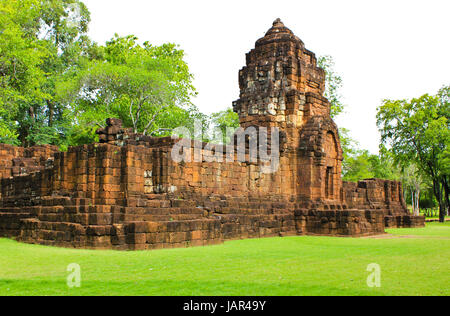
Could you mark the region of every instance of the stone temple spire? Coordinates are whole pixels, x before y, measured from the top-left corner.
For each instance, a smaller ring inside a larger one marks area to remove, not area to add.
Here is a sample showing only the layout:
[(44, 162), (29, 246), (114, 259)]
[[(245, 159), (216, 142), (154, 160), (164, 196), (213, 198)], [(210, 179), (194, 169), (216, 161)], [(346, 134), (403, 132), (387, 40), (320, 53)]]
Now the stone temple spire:
[(284, 25), (281, 20), (282, 19), (278, 18), (273, 22), (273, 26), (281, 25), (284, 26)]
[(241, 126), (245, 128), (251, 126), (276, 126), (287, 133), (288, 139), (293, 145), (299, 129), (313, 115), (329, 116), (330, 104), (323, 96), (325, 85), (325, 71), (317, 66), (317, 60), (315, 54), (305, 48), (304, 44), (290, 29), (285, 26), (281, 20), (277, 18), (264, 37), (256, 41), (255, 48), (247, 54), (246, 65), (239, 73), (240, 99), (233, 104), (234, 110), (239, 114)]
[(257, 45), (261, 45), (269, 41), (284, 39), (290, 39), (297, 42), (302, 46), (304, 47), (304, 45), (302, 41), (296, 36), (294, 34), (290, 29), (286, 27), (282, 21), (278, 18), (273, 22), (273, 26), (267, 31), (264, 37), (257, 41)]
[(278, 18), (273, 22), (273, 24), (272, 28), (268, 31), (268, 33), (272, 31), (272, 32), (276, 30), (283, 29), (287, 29), (284, 24), (281, 20), (282, 19)]

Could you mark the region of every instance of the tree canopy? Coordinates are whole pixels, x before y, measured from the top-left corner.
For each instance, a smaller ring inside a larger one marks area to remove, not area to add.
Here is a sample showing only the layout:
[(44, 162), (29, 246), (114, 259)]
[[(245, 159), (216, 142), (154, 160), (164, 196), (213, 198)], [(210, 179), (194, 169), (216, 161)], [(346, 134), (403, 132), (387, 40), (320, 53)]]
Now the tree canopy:
[(61, 139), (64, 106), (57, 100), (55, 90), (56, 84), (61, 78), (65, 72), (77, 66), (90, 42), (86, 35), (90, 15), (84, 4), (77, 0), (0, 0), (0, 70), (1, 74), (0, 95), (0, 114), (2, 121), (0, 129), (0, 138), (2, 142), (26, 145), (49, 143), (58, 144)]
[(450, 137), (450, 102), (449, 87), (443, 87), (437, 95), (426, 95), (410, 100), (385, 100), (378, 110), (377, 119), (382, 138), (382, 142), (389, 147), (396, 161), (403, 166), (413, 163), (426, 175), (432, 180), (434, 194), (440, 205), (440, 219), (444, 221), (446, 210), (449, 205), (449, 184), (450, 176), (448, 164)]
[(154, 46), (147, 42), (140, 46), (135, 36), (120, 37), (116, 35), (106, 46), (99, 48), (98, 57), (91, 60), (72, 79), (61, 84), (59, 90), (60, 96), (68, 102), (68, 111), (72, 117), (77, 117), (80, 123), (87, 128), (89, 134), (93, 137), (92, 128), (104, 124), (105, 119), (109, 117), (121, 118), (125, 126), (132, 127), (135, 133), (151, 134), (161, 128), (174, 128), (184, 123), (198, 113), (197, 108), (190, 102), (190, 98), (195, 95), (195, 89), (192, 84), (192, 75), (183, 59), (185, 53), (174, 44), (164, 44), (160, 46)]
[(55, 144), (62, 148), (94, 141), (96, 137), (94, 131), (109, 117), (121, 118), (126, 126), (145, 134), (153, 133), (159, 135), (162, 128), (173, 128), (201, 115), (190, 99), (196, 93), (192, 83), (193, 78), (184, 59), (184, 52), (172, 43), (155, 46), (147, 42), (140, 44), (135, 36), (115, 37), (103, 46), (92, 42), (87, 35), (90, 13), (80, 0), (0, 0), (0, 142), (26, 146), (38, 144)]

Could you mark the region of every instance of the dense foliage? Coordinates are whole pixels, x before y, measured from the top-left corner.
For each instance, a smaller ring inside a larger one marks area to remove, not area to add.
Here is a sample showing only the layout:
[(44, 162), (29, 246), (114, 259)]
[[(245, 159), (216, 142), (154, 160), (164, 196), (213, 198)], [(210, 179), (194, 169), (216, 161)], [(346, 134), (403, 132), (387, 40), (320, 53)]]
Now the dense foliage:
[(168, 129), (183, 125), (188, 125), (199, 113), (196, 107), (190, 102), (190, 98), (195, 95), (195, 90), (192, 84), (192, 76), (189, 72), (187, 64), (183, 61), (184, 53), (173, 44), (165, 44), (161, 46), (153, 46), (147, 42), (142, 45), (137, 43), (137, 38), (133, 36), (121, 37), (117, 35), (104, 46), (97, 48), (97, 58), (88, 61), (81, 70), (75, 72), (71, 78), (60, 85), (59, 94), (68, 103), (67, 112), (72, 117), (76, 117), (78, 122), (73, 127), (74, 131), (73, 135), (82, 135), (80, 140), (75, 142), (85, 142), (85, 138), (95, 138), (93, 131), (104, 123), (106, 118), (111, 117), (121, 118), (125, 126), (132, 127), (135, 133), (151, 134), (158, 133), (162, 129)]
[(90, 15), (84, 4), (77, 0), (62, 0), (58, 1), (42, 0), (0, 0), (0, 71), (1, 75), (0, 90), (0, 140), (7, 143), (20, 144), (26, 146), (43, 143), (60, 144), (64, 133), (64, 117), (65, 105), (58, 100), (55, 90), (57, 84), (68, 70), (79, 67), (80, 62), (86, 57), (88, 48), (91, 44), (86, 35)]
[(440, 208), (440, 218), (443, 222), (449, 206), (450, 180), (449, 163), (450, 151), (450, 87), (444, 87), (435, 96), (427, 94), (413, 100), (385, 100), (378, 110), (377, 116), (378, 124), (382, 137), (382, 142), (390, 147), (393, 156), (398, 164), (404, 167), (415, 165), (419, 173), (431, 180), (433, 192)]
[(117, 117), (122, 119), (127, 127), (132, 127), (136, 132), (160, 134), (160, 128), (172, 128), (191, 120), (200, 115), (196, 107), (189, 100), (195, 93), (190, 72), (184, 60), (184, 52), (173, 44), (154, 46), (147, 42), (141, 45), (134, 36), (121, 37), (116, 36), (102, 47), (93, 42), (86, 36), (91, 14), (80, 0), (0, 0), (0, 142), (28, 146), (39, 144), (55, 144), (64, 149), (68, 146), (86, 143), (95, 140), (95, 130), (108, 117)]

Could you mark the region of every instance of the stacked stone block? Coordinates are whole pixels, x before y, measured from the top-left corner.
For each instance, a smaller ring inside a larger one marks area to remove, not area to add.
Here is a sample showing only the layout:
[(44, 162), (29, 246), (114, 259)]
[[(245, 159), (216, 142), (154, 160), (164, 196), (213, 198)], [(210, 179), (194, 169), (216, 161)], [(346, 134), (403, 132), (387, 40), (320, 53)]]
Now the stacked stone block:
[(54, 146), (36, 146), (28, 148), (23, 148), (5, 144), (0, 144), (0, 179), (14, 177), (12, 176), (26, 175), (46, 168), (47, 167), (51, 167), (54, 153), (58, 152), (58, 148)]
[(308, 210), (297, 210), (295, 213), (296, 222), (298, 231), (308, 235), (339, 236), (351, 236), (355, 237), (375, 235), (384, 233), (384, 216), (383, 212), (370, 210), (365, 211), (359, 210), (332, 210), (328, 211)]
[(344, 200), (350, 208), (363, 208), (369, 210), (379, 210), (383, 212), (384, 216), (384, 223), (386, 227), (424, 227), (425, 216), (413, 216), (407, 209), (403, 196), (402, 182), (377, 179), (367, 179), (357, 183), (343, 182), (343, 188)]
[[(209, 245), (233, 239), (299, 235), (364, 236), (384, 233), (384, 227), (418, 227), (424, 225), (424, 218), (411, 216), (406, 209), (400, 182), (373, 179), (351, 184), (341, 180), (342, 154), (337, 126), (330, 117), (330, 103), (323, 97), (325, 73), (318, 67), (315, 55), (306, 49), (302, 41), (278, 20), (247, 56), (247, 65), (239, 74), (241, 93), (234, 106), (243, 128), (255, 127), (256, 137), (267, 132), (263, 127), (277, 127), (280, 138), (280, 165), (273, 173), (264, 173), (260, 155), (255, 161), (250, 158), (250, 134), (241, 148), (235, 143), (219, 146), (188, 140), (182, 142), (191, 146), (183, 153), (193, 158), (201, 153), (201, 159), (179, 162), (172, 160), (172, 150), (179, 140), (169, 137), (157, 138), (139, 134), (124, 126), (119, 119), (107, 119), (105, 128), (98, 129), (99, 143), (69, 148), (66, 153), (49, 146), (24, 149), (0, 144), (0, 236), (12, 237), (24, 242), (67, 247), (102, 249), (136, 250)], [(269, 152), (277, 149), (268, 146)], [(237, 159), (243, 155), (245, 161)]]

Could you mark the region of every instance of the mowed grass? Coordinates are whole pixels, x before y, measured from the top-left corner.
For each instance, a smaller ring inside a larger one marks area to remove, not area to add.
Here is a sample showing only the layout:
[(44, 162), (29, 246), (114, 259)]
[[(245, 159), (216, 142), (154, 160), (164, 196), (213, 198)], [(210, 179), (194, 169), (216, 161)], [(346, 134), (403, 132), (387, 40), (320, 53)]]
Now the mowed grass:
[[(296, 296), (307, 295), (450, 295), (450, 223), (432, 223), (421, 229), (390, 229), (388, 238), (357, 238), (301, 237), (274, 238), (233, 241), (218, 246), (138, 252), (97, 251), (65, 249), (23, 244), (7, 239), (0, 239), (0, 295), (193, 295), (197, 296), (210, 295), (253, 295), (257, 296), (290, 295)], [(82, 283), (80, 288), (69, 289), (65, 281), (68, 275), (67, 266), (74, 262), (81, 266)], [(369, 274), (366, 266), (375, 262), (381, 266), (381, 288), (369, 288), (366, 281)]]

